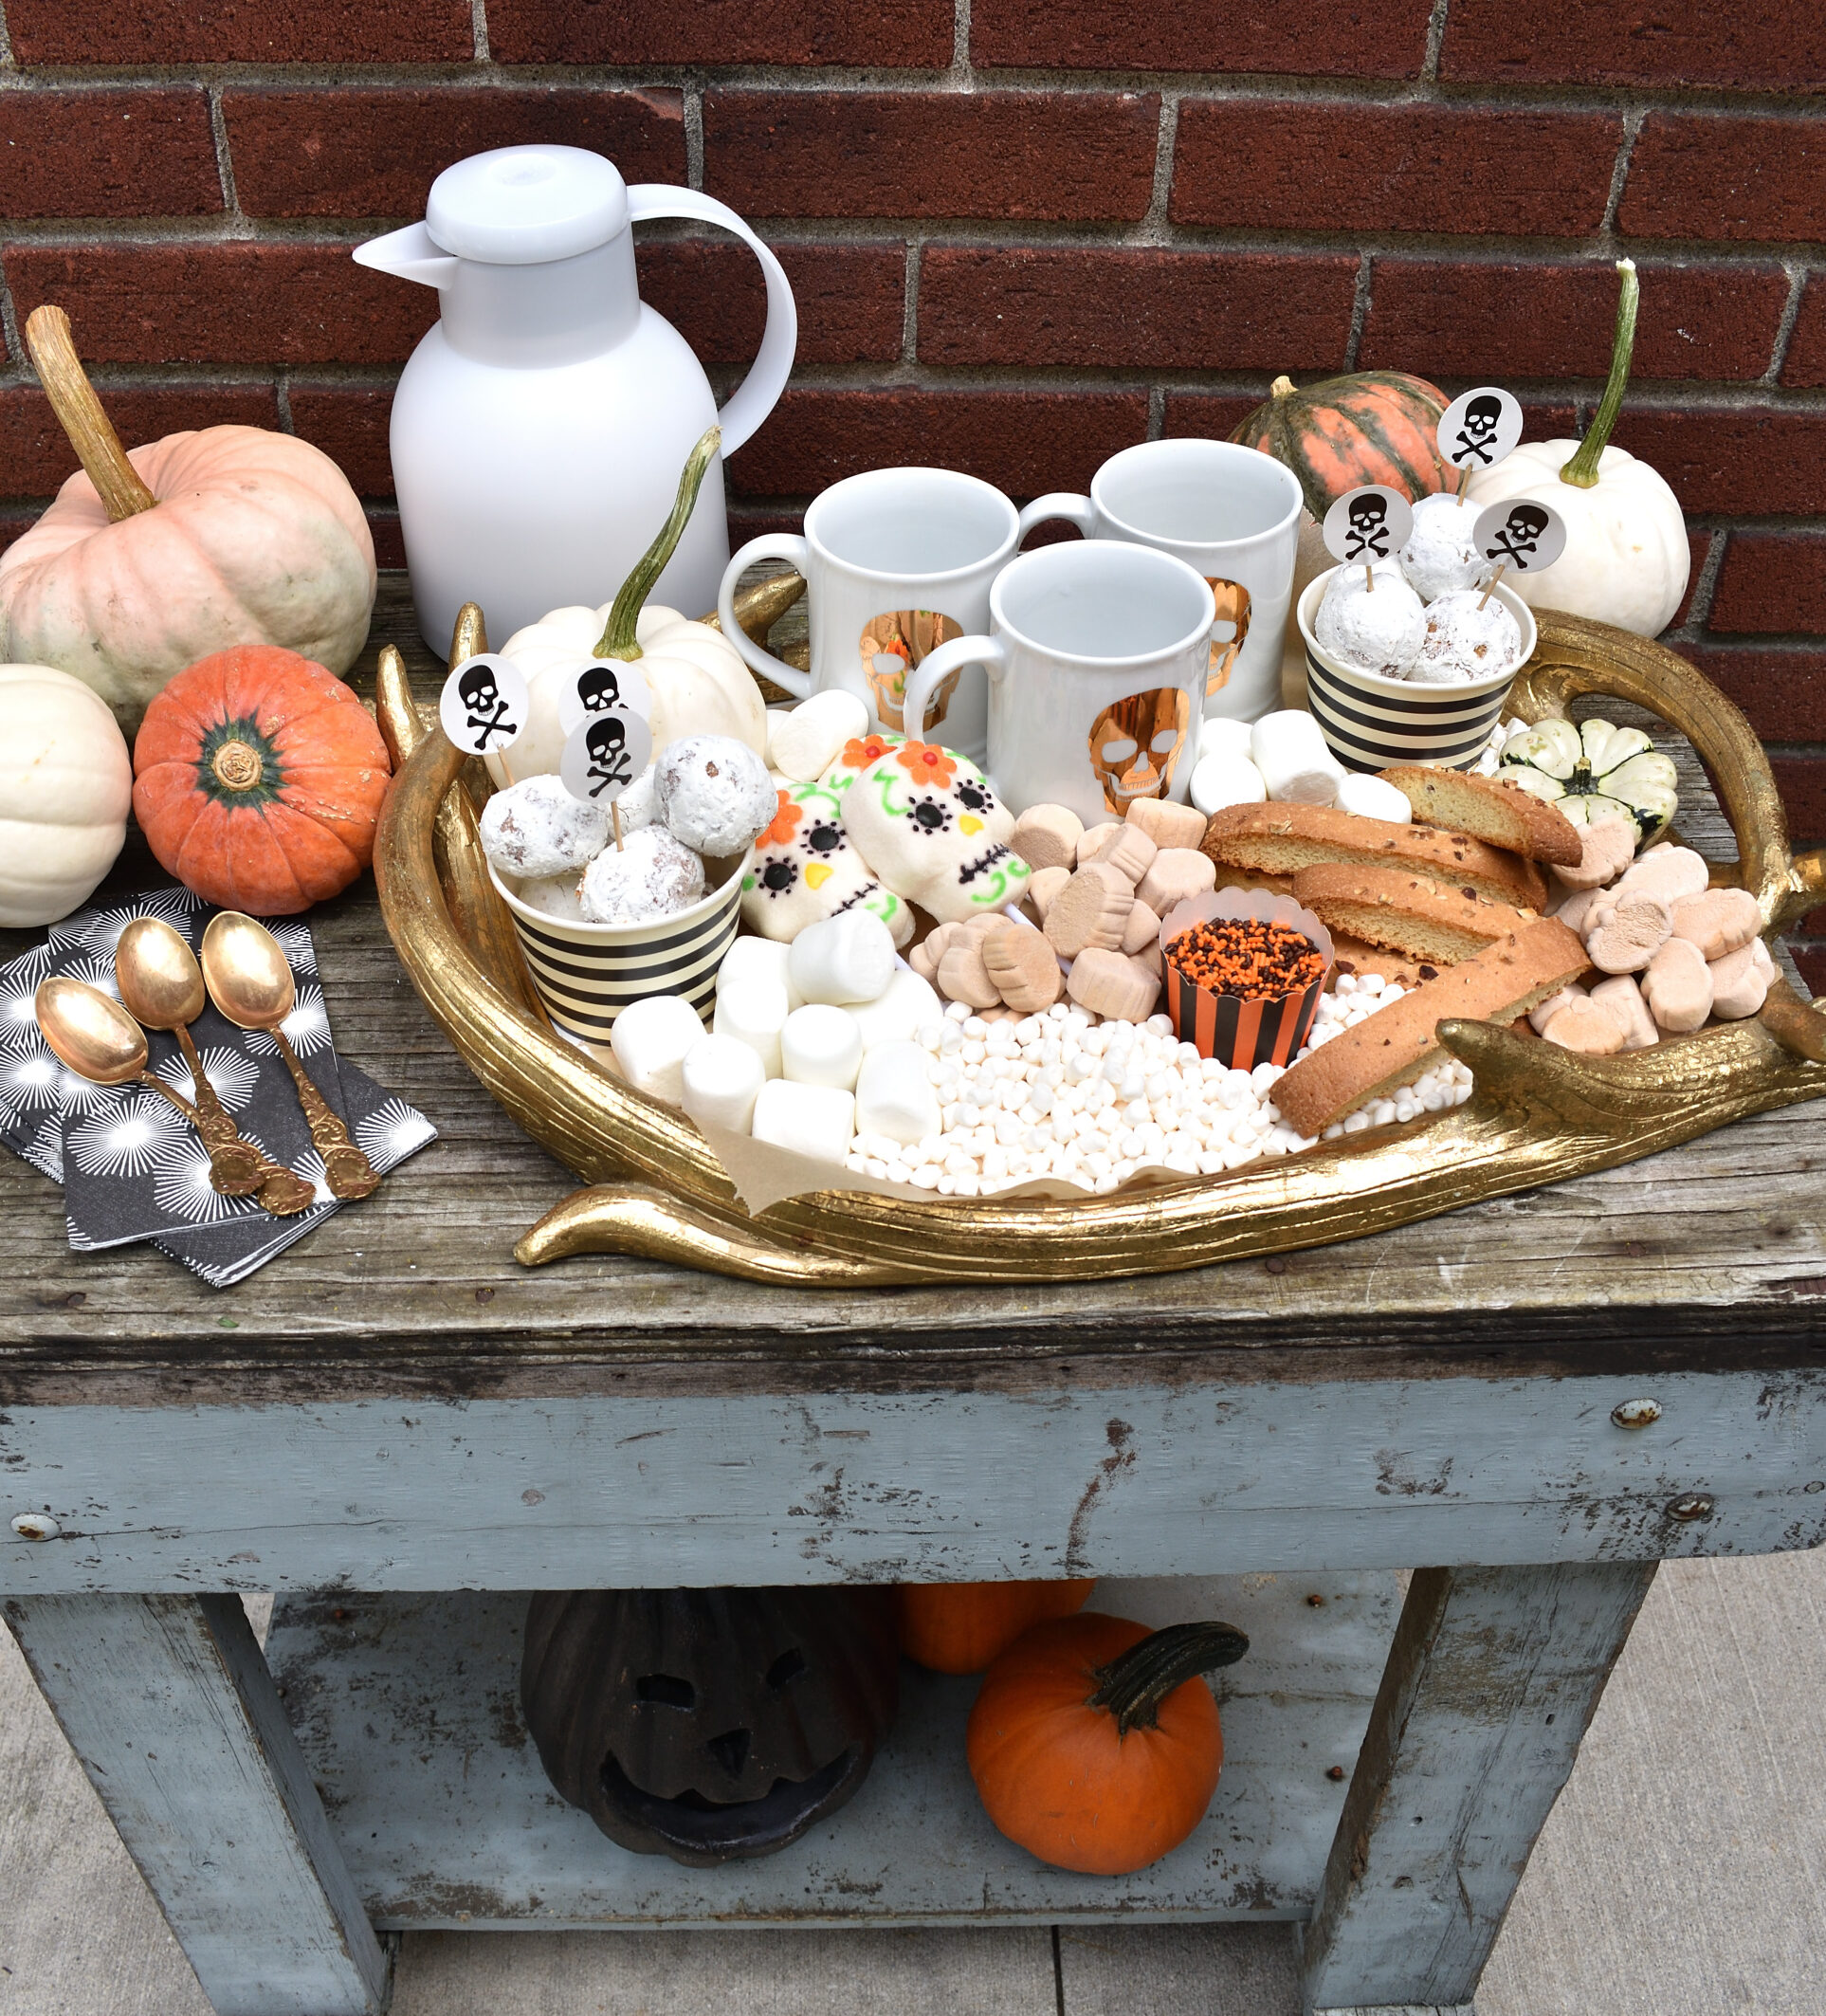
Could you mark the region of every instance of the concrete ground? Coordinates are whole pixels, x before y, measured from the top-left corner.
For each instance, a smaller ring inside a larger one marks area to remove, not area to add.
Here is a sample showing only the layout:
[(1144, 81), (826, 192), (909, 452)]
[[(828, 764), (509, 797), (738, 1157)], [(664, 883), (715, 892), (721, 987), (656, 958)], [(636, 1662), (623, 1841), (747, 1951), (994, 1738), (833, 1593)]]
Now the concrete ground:
[[(1663, 1567), (1564, 1795), (1552, 1815), (1485, 1976), (1476, 2016), (1817, 2016), (1826, 2007), (1826, 1553)], [(1296, 2016), (1291, 1936), (1286, 1928), (1122, 1928), (940, 1932), (561, 1935), (425, 1934), (404, 1940), (393, 2009), (400, 2016)], [(0, 2016), (210, 2016), (198, 1986), (4, 1633), (0, 1633)]]

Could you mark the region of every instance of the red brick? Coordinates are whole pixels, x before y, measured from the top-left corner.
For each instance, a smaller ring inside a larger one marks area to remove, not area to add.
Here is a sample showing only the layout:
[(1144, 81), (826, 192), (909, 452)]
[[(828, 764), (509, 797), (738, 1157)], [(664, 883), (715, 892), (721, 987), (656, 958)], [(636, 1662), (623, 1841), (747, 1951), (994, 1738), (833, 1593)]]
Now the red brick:
[(294, 431), (337, 461), (357, 494), (367, 499), (392, 496), (393, 484), (389, 447), (389, 431), (393, 386), (372, 387), (292, 383), (288, 396)]
[(303, 6), (289, 0), (7, 0), (6, 16), (14, 60), (21, 64), (160, 64), (177, 63), (321, 63), (343, 62), (424, 63), (468, 61), (475, 54), (471, 0), (411, 0), (410, 5), (374, 5), (372, 0), (315, 0)]
[[(1467, 378), (1603, 377), (1609, 369), (1618, 281), (1609, 260), (1574, 263), (1453, 262), (1378, 257), (1373, 266), (1371, 308), (1359, 364)], [(1790, 286), (1786, 274), (1774, 264), (1695, 266), (1652, 266), (1642, 269), (1642, 306), (1634, 361), (1634, 379), (1753, 380), (1767, 371)]]
[(1773, 756), (1770, 762), (1787, 813), (1791, 843), (1811, 848), (1826, 843), (1826, 759)]
[(1676, 629), (1685, 624), (1689, 617), (1713, 535), (1708, 532), (1689, 529), (1689, 565), (1687, 589), (1668, 628)]
[(1815, 999), (1826, 996), (1826, 947), (1790, 941), (1789, 948), (1805, 983)]
[(1083, 490), (1107, 455), (1144, 438), (1148, 402), (1143, 392), (1050, 394), (1019, 392), (790, 389), (755, 440), (732, 460), (735, 488), (750, 498), (812, 495), (841, 478), (875, 467), (918, 462), (964, 470), (1022, 498), (1059, 488)]
[(28, 510), (18, 510), (0, 508), (0, 553), (27, 530), (35, 521), (37, 514)]
[(1452, 0), (1446, 26), (1439, 74), (1446, 80), (1606, 84), (1720, 85), (1780, 92), (1815, 90), (1826, 82), (1826, 17), (1817, 7), (1794, 0), (1609, 0), (1596, 7), (1587, 0)]
[(1154, 95), (992, 91), (968, 95), (872, 91), (843, 93), (712, 92), (703, 103), (705, 187), (751, 216), (1018, 217), (1038, 220), (1140, 220), (1151, 201), (1160, 103)]
[(404, 570), (407, 565), (401, 522), (396, 511), (371, 509), (365, 513), (375, 550), (376, 566), (381, 569)]
[(502, 146), (540, 142), (584, 147), (612, 158), (628, 181), (684, 182), (686, 167), (682, 93), (563, 87), (411, 89), (393, 87), (228, 90), (223, 102), (239, 205), (250, 214), (279, 216), (419, 217), (432, 179), (444, 167), (473, 154)]
[[(774, 246), (793, 288), (799, 316), (798, 364), (896, 360), (903, 351), (905, 257), (903, 247), (812, 242)], [(657, 241), (641, 245), (637, 257), (643, 299), (682, 332), (706, 365), (745, 363), (757, 355), (764, 321), (765, 296), (759, 266), (746, 247), (720, 235), (716, 240)]]
[(943, 68), (953, 60), (954, 11), (949, 0), (883, 0), (865, 8), (830, 0), (691, 0), (687, 6), (649, 0), (488, 0), (490, 49), (496, 62), (627, 64), (768, 63), (781, 64)]
[(1603, 218), (1623, 123), (1616, 115), (1512, 111), (1417, 103), (1398, 105), (1325, 101), (1191, 101), (1179, 110), (1169, 215), (1177, 223), (1273, 230), (1382, 230), (1396, 219), (1403, 231), (1575, 235), (1598, 229)]
[(1671, 486), (1685, 511), (1778, 515), (1813, 514), (1819, 509), (1821, 467), (1826, 464), (1826, 412), (1780, 412), (1766, 408), (1707, 410), (1626, 404), (1613, 435), (1614, 444), (1650, 462)]
[(135, 244), (118, 241), (72, 247), (16, 243), (6, 251), (5, 267), (20, 321), (42, 301), (63, 304), (73, 320), (79, 350), (91, 361), (160, 363), (372, 364), (399, 362), (438, 315), (435, 292), (356, 266), (347, 245), (295, 243)]
[(1781, 382), (1787, 386), (1800, 388), (1826, 386), (1826, 276), (1816, 275), (1810, 279), (1804, 290), (1781, 375)]
[(1617, 222), (1621, 233), (1642, 237), (1780, 241), (1826, 239), (1826, 120), (1669, 113), (1650, 116), (1634, 144)]
[(1826, 537), (1819, 534), (1769, 534), (1739, 531), (1731, 536), (1707, 622), (1710, 629), (1723, 632), (1826, 633)]
[(1785, 651), (1740, 647), (1682, 644), (1674, 648), (1698, 667), (1739, 706), (1764, 741), (1790, 742), (1826, 742), (1826, 651)]
[(1826, 907), (1810, 912), (1802, 918), (1799, 927), (1801, 932), (1820, 936), (1826, 936)]
[(6, 161), (5, 209), (11, 217), (192, 215), (218, 211), (224, 207), (207, 96), (199, 89), (162, 90), (16, 90), (0, 94), (0, 146)]
[(748, 505), (732, 497), (729, 511), (729, 533), (732, 551), (753, 539), (765, 535), (781, 534), (799, 535), (803, 529), (803, 511)]
[[(122, 441), (131, 449), (173, 432), (228, 423), (275, 429), (279, 423), (276, 394), (270, 385), (112, 387), (100, 387), (101, 402)], [(39, 388), (33, 384), (0, 390), (0, 481), (11, 496), (48, 497), (79, 467), (79, 460)]]
[(1068, 365), (1086, 368), (1135, 365), (1164, 369), (1337, 368), (1346, 352), (1359, 261), (1348, 253), (1249, 253), (1068, 247), (927, 247), (921, 265), (919, 353), (922, 362), (944, 365)]
[(1404, 78), (1418, 76), (1424, 56), (1431, 0), (1354, 0), (1349, 6), (1269, 8), (1237, 0), (1182, 0), (1139, 7), (1122, 0), (974, 0), (970, 54), (977, 64), (1067, 68), (1154, 69)]
[(1251, 412), (1261, 400), (1229, 394), (1209, 394), (1169, 393), (1165, 405), (1162, 431), (1165, 437), (1194, 437), (1227, 439), (1236, 427)]

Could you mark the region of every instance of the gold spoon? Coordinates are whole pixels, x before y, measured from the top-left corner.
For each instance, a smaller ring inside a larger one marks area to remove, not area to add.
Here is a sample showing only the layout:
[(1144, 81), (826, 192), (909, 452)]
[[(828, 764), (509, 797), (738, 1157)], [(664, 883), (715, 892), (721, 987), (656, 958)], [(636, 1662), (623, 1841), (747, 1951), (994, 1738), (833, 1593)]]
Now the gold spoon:
[[(60, 975), (43, 981), (35, 994), (35, 1016), (46, 1040), (58, 1058), (80, 1076), (96, 1084), (116, 1085), (137, 1080), (162, 1095), (202, 1133), (204, 1127), (196, 1107), (146, 1070), (148, 1052), (144, 1032), (123, 1008), (93, 986)], [(314, 1186), (242, 1145), (254, 1160), (252, 1184), (264, 1207), (277, 1217), (293, 1216), (314, 1200)]]
[(269, 1032), (290, 1072), (314, 1141), (324, 1161), (328, 1186), (338, 1199), (367, 1198), (379, 1186), (380, 1178), (303, 1068), (281, 1026), (292, 1011), (296, 998), (295, 979), (282, 947), (270, 932), (246, 914), (224, 910), (213, 917), (202, 940), (201, 965), (210, 995), (222, 1014), (238, 1027)]
[(242, 1138), (203, 1070), (187, 1025), (202, 1013), (206, 999), (201, 970), (187, 942), (167, 922), (144, 916), (132, 922), (120, 935), (115, 954), (115, 971), (121, 999), (128, 1012), (145, 1028), (169, 1032), (176, 1037), (192, 1073), (198, 1129), (210, 1152), (211, 1186), (222, 1194), (234, 1196), (253, 1194), (278, 1164), (263, 1169), (261, 1153)]

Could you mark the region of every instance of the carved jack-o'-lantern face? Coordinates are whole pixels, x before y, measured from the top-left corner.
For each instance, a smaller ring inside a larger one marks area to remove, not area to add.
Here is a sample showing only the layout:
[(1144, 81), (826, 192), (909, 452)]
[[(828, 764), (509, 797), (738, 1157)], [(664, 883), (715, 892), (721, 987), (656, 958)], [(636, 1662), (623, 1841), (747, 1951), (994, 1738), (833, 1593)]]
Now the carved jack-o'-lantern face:
[[(859, 644), (862, 665), (877, 719), (883, 727), (898, 733), (904, 729), (904, 711), (907, 677), (933, 651), (963, 634), (961, 626), (943, 613), (902, 609), (874, 616), (865, 627)], [(925, 727), (935, 730), (945, 719), (961, 676), (961, 669), (940, 683), (928, 706)]]
[(1246, 586), (1218, 577), (1206, 577), (1215, 601), (1215, 616), (1211, 634), (1206, 694), (1214, 694), (1225, 687), (1249, 632), (1251, 601)]
[(1139, 798), (1166, 797), (1170, 793), (1176, 765), (1187, 741), (1192, 710), (1190, 697), (1176, 687), (1131, 695), (1105, 709), (1096, 719), (1088, 739), (1089, 759), (1101, 783), (1106, 807), (1117, 819), (1124, 818), (1128, 805)]

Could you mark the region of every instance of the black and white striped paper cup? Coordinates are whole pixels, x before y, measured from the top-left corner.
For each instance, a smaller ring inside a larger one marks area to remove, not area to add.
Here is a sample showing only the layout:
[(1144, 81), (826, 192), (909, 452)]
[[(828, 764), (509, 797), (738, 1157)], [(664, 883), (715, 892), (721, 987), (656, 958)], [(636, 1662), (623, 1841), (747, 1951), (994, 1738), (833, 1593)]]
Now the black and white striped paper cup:
[[(1325, 653), (1314, 639), (1312, 623), (1334, 567), (1309, 583), (1298, 601), (1298, 618), (1306, 652), (1308, 679), (1307, 702), (1331, 750), (1347, 769), (1372, 774), (1393, 764), (1417, 762), (1454, 768), (1468, 768), (1477, 761), (1498, 722), (1519, 669), (1488, 679), (1453, 686), (1420, 685), (1357, 669)], [(1506, 584), (1498, 582), (1492, 594), (1516, 617), (1522, 632), (1524, 665), (1534, 651), (1537, 633), (1531, 609)]]
[(490, 866), (490, 877), (513, 916), (535, 984), (558, 1032), (607, 1056), (611, 1031), (619, 1013), (636, 1000), (654, 995), (676, 995), (689, 1001), (707, 1021), (713, 1010), (717, 972), (738, 930), (742, 879), (754, 860), (752, 847), (707, 895), (686, 909), (646, 925), (614, 926), (555, 917), (525, 904)]

